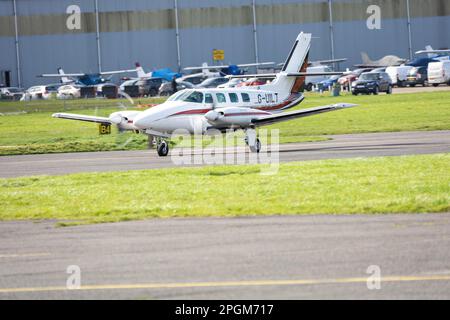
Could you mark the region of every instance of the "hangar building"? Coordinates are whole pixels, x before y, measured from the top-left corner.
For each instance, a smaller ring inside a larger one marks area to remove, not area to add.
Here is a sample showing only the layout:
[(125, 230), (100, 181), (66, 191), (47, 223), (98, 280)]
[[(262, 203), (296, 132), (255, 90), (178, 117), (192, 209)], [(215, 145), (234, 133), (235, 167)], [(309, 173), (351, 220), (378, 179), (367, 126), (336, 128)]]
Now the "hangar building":
[[(93, 72), (133, 68), (138, 61), (149, 71), (156, 68), (169, 67), (176, 70), (187, 66), (196, 66), (204, 62), (215, 64), (243, 63), (268, 61), (283, 62), (298, 31), (313, 32), (312, 59), (349, 58), (341, 67), (348, 67), (361, 62), (361, 52), (367, 52), (373, 60), (389, 54), (410, 58), (414, 52), (430, 44), (434, 48), (448, 48), (450, 43), (450, 1), (444, 0), (198, 0), (0, 0), (0, 82), (26, 87), (50, 81), (35, 76), (44, 73), (55, 73), (58, 67), (63, 67), (66, 72)], [(213, 61), (212, 53), (214, 49), (224, 50), (224, 61)]]

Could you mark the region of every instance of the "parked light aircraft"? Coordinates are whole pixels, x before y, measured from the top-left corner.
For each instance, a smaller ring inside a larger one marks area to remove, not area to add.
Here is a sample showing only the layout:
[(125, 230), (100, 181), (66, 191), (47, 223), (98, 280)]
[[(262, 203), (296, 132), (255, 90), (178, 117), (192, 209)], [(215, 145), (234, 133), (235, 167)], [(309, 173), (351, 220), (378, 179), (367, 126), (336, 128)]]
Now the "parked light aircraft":
[[(135, 69), (114, 71), (110, 71), (97, 73), (88, 74), (84, 73), (73, 73), (69, 74), (65, 73), (62, 68), (58, 68), (58, 74), (42, 74), (37, 77), (50, 78), (48, 77), (55, 78), (60, 78), (63, 84), (76, 84), (80, 85), (89, 86), (96, 85), (109, 82), (113, 75), (133, 72), (137, 71)], [(106, 78), (103, 76), (110, 76)]]
[(162, 78), (168, 81), (172, 81), (173, 77), (178, 78), (182, 76), (180, 73), (173, 72), (170, 68), (157, 69), (157, 70), (150, 72), (146, 73), (141, 65), (137, 61), (136, 66), (137, 80), (139, 79), (140, 80), (154, 78)]
[(187, 67), (182, 70), (187, 71), (197, 71), (201, 70), (202, 73), (215, 72), (212, 70), (218, 70), (217, 72), (223, 76), (228, 75), (243, 75), (246, 71), (247, 68), (252, 67), (267, 66), (274, 65), (274, 62), (269, 62), (253, 63), (232, 65), (225, 65), (209, 66), (206, 62), (201, 65), (203, 66), (195, 67)]
[(427, 50), (421, 50), (416, 52), (415, 54), (418, 55), (423, 54), (427, 54), (429, 59), (430, 58), (437, 60), (442, 61), (450, 60), (450, 50), (448, 49), (444, 49), (434, 50), (431, 46), (427, 46), (426, 49)]
[(246, 72), (249, 67), (267, 66), (275, 64), (273, 62), (251, 63), (247, 64), (229, 65), (210, 66), (206, 62), (201, 65), (203, 66), (195, 67), (187, 67), (182, 70), (187, 71), (191, 71), (194, 73), (187, 74), (180, 78), (180, 81), (185, 81), (190, 82), (196, 85), (209, 78), (213, 78), (217, 77), (233, 75), (242, 75)]
[(364, 63), (360, 64), (354, 66), (360, 68), (376, 68), (381, 67), (398, 66), (406, 62), (407, 60), (394, 55), (388, 55), (378, 60), (371, 60), (366, 52), (361, 52), (362, 62)]
[[(305, 72), (308, 65), (308, 57), (311, 45), (311, 34), (300, 33), (297, 38), (280, 73), (272, 75), (262, 75), (275, 78), (272, 82), (261, 86), (217, 89), (193, 89), (183, 90), (174, 94), (164, 103), (143, 111), (125, 111), (115, 112), (108, 117), (101, 117), (62, 113), (56, 113), (52, 117), (76, 120), (95, 122), (103, 124), (116, 124), (121, 130), (136, 130), (147, 135), (157, 137), (157, 151), (160, 156), (167, 156), (169, 149), (169, 145), (166, 140), (170, 138), (173, 133), (181, 129), (190, 134), (211, 134), (228, 130), (245, 130), (245, 141), (252, 152), (260, 152), (261, 144), (256, 131), (258, 127), (284, 121), (347, 108), (355, 105), (342, 103), (288, 112), (282, 112), (297, 105), (303, 101), (304, 97), (301, 92), (305, 82), (305, 77), (309, 75), (319, 75)], [(327, 75), (334, 75), (338, 73), (331, 72)]]

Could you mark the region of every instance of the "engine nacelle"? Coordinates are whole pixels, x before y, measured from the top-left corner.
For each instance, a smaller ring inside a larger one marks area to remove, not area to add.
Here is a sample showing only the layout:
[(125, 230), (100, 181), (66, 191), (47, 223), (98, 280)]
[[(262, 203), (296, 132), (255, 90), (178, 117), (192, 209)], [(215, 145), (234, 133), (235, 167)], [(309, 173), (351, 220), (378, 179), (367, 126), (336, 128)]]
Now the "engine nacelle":
[(262, 110), (252, 108), (232, 107), (226, 107), (224, 108), (217, 108), (206, 113), (205, 117), (208, 121), (210, 123), (214, 125), (233, 125), (246, 126), (250, 125), (252, 120), (261, 116), (270, 115), (270, 113)]
[(134, 117), (135, 118), (142, 111), (118, 111), (120, 112), (115, 112), (110, 115), (109, 118), (110, 119), (112, 123), (116, 124), (121, 131), (126, 130), (138, 130), (133, 124)]

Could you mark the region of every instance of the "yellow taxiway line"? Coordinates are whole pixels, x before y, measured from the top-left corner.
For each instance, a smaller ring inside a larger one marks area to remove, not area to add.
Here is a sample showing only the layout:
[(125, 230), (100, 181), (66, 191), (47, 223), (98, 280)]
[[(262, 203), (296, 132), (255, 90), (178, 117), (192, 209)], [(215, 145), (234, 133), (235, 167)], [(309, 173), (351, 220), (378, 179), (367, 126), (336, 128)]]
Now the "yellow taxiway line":
[[(86, 285), (82, 286), (78, 289), (69, 289), (66, 287), (31, 287), (25, 288), (0, 288), (0, 293), (20, 293), (39, 292), (62, 291), (82, 291), (105, 290), (121, 290), (144, 289), (179, 289), (184, 288), (235, 287), (260, 286), (281, 286), (304, 285), (335, 284), (367, 283), (368, 277), (360, 277), (358, 278), (315, 279), (297, 280), (256, 280), (205, 282), (169, 283), (153, 283), (131, 284), (115, 284), (93, 285)], [(381, 276), (381, 283), (392, 282), (436, 281), (450, 281), (450, 275), (424, 275), (422, 276)]]

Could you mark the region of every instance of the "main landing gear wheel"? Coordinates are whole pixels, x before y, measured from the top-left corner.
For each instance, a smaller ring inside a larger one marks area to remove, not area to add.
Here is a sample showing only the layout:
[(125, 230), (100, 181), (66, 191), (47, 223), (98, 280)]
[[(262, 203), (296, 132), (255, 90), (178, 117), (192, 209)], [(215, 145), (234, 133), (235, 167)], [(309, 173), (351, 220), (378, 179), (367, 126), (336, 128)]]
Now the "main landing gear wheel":
[(246, 133), (245, 140), (246, 143), (249, 147), (251, 152), (254, 152), (259, 153), (261, 149), (261, 143), (254, 128), (249, 128), (244, 132)]
[(169, 146), (167, 142), (163, 140), (158, 144), (157, 149), (157, 151), (159, 156), (164, 157), (168, 155), (169, 151)]
[(250, 151), (253, 152), (259, 153), (261, 149), (261, 143), (258, 137), (256, 140), (256, 142), (254, 146), (250, 146)]

